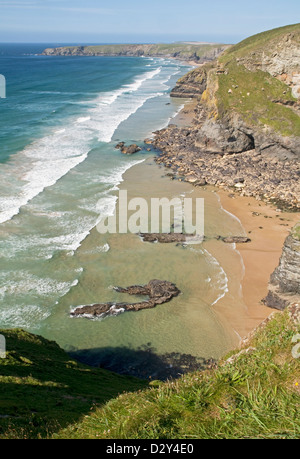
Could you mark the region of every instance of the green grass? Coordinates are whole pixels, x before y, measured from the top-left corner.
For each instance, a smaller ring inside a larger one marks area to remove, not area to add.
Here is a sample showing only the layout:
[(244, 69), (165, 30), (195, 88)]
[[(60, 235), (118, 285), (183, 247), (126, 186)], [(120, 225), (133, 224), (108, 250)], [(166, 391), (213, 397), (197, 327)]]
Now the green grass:
[(300, 23), (289, 25), (273, 29), (251, 36), (228, 49), (224, 54), (221, 59), (221, 61), (229, 61), (227, 60), (233, 57), (236, 58), (241, 58), (259, 50), (268, 51), (272, 52), (272, 49), (274, 52), (274, 43), (284, 35), (289, 34), (293, 34), (292, 40), (295, 42), (300, 43)]
[(219, 87), (217, 92), (218, 110), (221, 117), (233, 111), (239, 113), (246, 122), (253, 126), (268, 127), (285, 136), (300, 136), (300, 117), (288, 106), (283, 104), (289, 101), (295, 101), (292, 95), (291, 89), (286, 85), (266, 72), (260, 70), (254, 71), (247, 70), (244, 66), (233, 61), (227, 65), (228, 74), (219, 75), (218, 80)]
[(178, 380), (162, 383), (156, 382), (152, 388), (129, 394), (124, 394), (108, 402), (104, 407), (96, 409), (80, 423), (75, 424), (55, 435), (55, 438), (158, 439), (240, 439), (252, 438), (275, 439), (296, 439), (300, 436), (299, 414), (300, 401), (299, 388), (300, 383), (299, 360), (292, 357), (292, 338), (299, 329), (292, 326), (287, 312), (276, 314), (275, 318), (263, 329), (258, 332), (252, 341), (250, 352), (238, 353), (233, 363), (222, 362), (217, 369), (187, 374)]
[[(291, 321), (289, 313), (276, 313), (266, 326), (259, 329), (247, 346), (248, 351), (234, 351), (220, 362), (217, 368), (187, 374), (179, 379), (165, 382), (154, 381), (149, 388), (148, 383), (128, 377), (124, 377), (99, 369), (88, 367), (73, 360), (55, 343), (21, 330), (2, 330), (7, 342), (7, 359), (0, 359), (0, 379), (1, 389), (0, 412), (0, 438), (109, 439), (206, 439), (272, 438), (289, 439), (299, 438), (300, 432), (299, 416), (300, 400), (300, 360), (292, 357), (293, 337), (300, 332), (300, 326)], [(228, 357), (233, 360), (229, 364)]]
[(138, 390), (145, 387), (147, 383), (131, 377), (123, 377), (107, 371), (83, 365), (73, 360), (55, 343), (38, 336), (16, 329), (18, 330), (4, 330), (0, 332), (6, 339), (6, 359), (0, 359), (0, 388), (1, 392), (0, 405), (0, 438), (46, 438), (71, 423), (78, 422), (85, 416), (89, 414), (92, 407), (100, 405), (124, 391)]
[(300, 240), (300, 222), (298, 222), (293, 228), (291, 232), (291, 234), (293, 237), (293, 238), (298, 240), (299, 242)]

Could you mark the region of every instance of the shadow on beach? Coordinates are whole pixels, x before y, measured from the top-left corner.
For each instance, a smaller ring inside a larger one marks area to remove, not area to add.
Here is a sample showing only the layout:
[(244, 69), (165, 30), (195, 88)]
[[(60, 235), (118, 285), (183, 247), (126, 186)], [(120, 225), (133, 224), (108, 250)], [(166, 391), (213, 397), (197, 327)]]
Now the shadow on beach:
[(115, 348), (111, 347), (73, 351), (69, 352), (71, 356), (79, 361), (88, 365), (102, 368), (123, 375), (128, 375), (143, 379), (155, 379), (164, 381), (173, 378), (178, 378), (185, 373), (204, 370), (210, 368), (216, 364), (215, 360), (211, 359), (206, 359), (188, 354), (182, 354), (177, 352), (167, 353), (159, 355), (150, 342), (135, 350), (127, 347), (119, 347)]

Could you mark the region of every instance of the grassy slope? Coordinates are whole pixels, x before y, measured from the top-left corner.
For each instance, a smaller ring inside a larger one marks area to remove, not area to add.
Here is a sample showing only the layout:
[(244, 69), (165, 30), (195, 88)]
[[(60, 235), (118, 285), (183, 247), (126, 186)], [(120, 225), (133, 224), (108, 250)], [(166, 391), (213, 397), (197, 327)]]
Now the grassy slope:
[(299, 418), (300, 412), (300, 361), (292, 356), (292, 338), (300, 329), (291, 323), (287, 310), (283, 313), (276, 313), (273, 319), (256, 333), (252, 340), (249, 352), (237, 352), (232, 363), (221, 363), (217, 369), (189, 374), (176, 381), (161, 383), (157, 382), (157, 386), (135, 393), (125, 394), (108, 402), (103, 408), (97, 409), (81, 422), (73, 425), (54, 437), (60, 438), (163, 439), (205, 439), (209, 438), (220, 439), (259, 438), (299, 438), (300, 432)]
[(272, 45), (269, 49), (270, 42), (271, 43), (275, 40), (277, 41), (281, 39), (282, 36), (290, 33), (294, 33), (294, 40), (298, 40), (300, 33), (300, 23), (295, 24), (277, 28), (254, 35), (240, 42), (229, 49), (225, 53), (222, 60), (226, 61), (228, 57), (233, 56), (237, 58), (243, 57), (251, 53), (256, 52), (260, 49), (265, 51), (269, 50), (272, 53)]
[[(218, 103), (218, 109), (221, 116), (229, 112), (235, 111), (241, 115), (245, 122), (253, 126), (268, 127), (285, 136), (300, 136), (300, 117), (288, 106), (283, 104), (289, 101), (294, 101), (290, 88), (286, 85), (266, 72), (259, 70), (252, 72), (248, 70), (242, 65), (238, 65), (234, 62), (230, 62), (227, 66), (228, 74), (219, 75), (219, 88), (217, 93)], [(280, 101), (280, 103), (274, 101)]]
[(7, 353), (6, 358), (0, 360), (0, 438), (43, 438), (52, 434), (71, 423), (76, 422), (89, 413), (92, 406), (100, 405), (124, 391), (137, 390), (145, 387), (147, 383), (131, 377), (123, 377), (107, 371), (83, 365), (73, 360), (55, 343), (21, 330), (4, 330), (0, 333), (5, 336)]
[(294, 325), (287, 310), (283, 313), (277, 312), (266, 326), (259, 329), (242, 351), (235, 351), (230, 354), (231, 362), (224, 360), (215, 369), (187, 374), (178, 380), (152, 383), (152, 387), (147, 388), (147, 383), (131, 378), (122, 377), (106, 371), (82, 365), (74, 361), (55, 343), (20, 330), (2, 330), (7, 340), (7, 359), (0, 359), (0, 379), (1, 389), (0, 412), (0, 438), (71, 438), (151, 439), (234, 438), (299, 438), (300, 432), (299, 418), (300, 410), (300, 359), (292, 356), (293, 337), (300, 332), (300, 324)]
[(254, 127), (269, 128), (284, 136), (300, 136), (300, 118), (291, 107), (284, 104), (297, 100), (293, 97), (290, 87), (269, 74), (260, 70), (253, 71), (247, 70), (239, 60), (249, 58), (252, 63), (261, 59), (261, 53), (272, 53), (274, 43), (280, 41), (287, 33), (293, 33), (293, 40), (298, 43), (300, 39), (300, 23), (265, 32), (251, 37), (228, 49), (218, 60), (219, 65), (227, 72), (218, 76), (218, 88), (216, 95), (218, 112), (220, 117), (236, 112), (249, 124)]

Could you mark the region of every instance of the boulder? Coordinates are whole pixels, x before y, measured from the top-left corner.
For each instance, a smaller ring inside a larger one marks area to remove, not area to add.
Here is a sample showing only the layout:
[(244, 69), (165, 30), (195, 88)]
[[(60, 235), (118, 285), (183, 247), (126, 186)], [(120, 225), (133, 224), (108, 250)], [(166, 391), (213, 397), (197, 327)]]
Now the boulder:
[(120, 151), (124, 154), (130, 155), (142, 150), (137, 144), (132, 144), (128, 146), (125, 146), (125, 142), (120, 142), (114, 147), (117, 149), (122, 150)]
[(124, 154), (130, 155), (138, 152), (142, 150), (138, 145), (134, 144), (131, 145), (127, 147), (125, 146), (121, 148), (121, 152)]

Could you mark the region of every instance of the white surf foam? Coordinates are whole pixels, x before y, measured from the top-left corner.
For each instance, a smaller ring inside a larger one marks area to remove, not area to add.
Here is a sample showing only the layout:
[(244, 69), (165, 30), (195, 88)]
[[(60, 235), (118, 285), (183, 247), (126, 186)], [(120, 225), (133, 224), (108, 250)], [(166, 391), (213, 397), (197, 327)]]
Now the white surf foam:
[[(122, 121), (126, 120), (129, 116), (137, 111), (149, 98), (154, 97), (153, 93), (138, 91), (145, 81), (152, 79), (161, 72), (160, 67), (139, 77), (132, 83), (110, 93), (102, 94), (96, 101), (96, 106), (87, 110), (86, 116), (68, 121), (68, 125), (62, 129), (57, 130), (27, 146), (24, 150), (15, 155), (8, 163), (1, 166), (0, 175), (1, 193), (3, 197), (0, 201), (0, 223), (6, 222), (19, 213), (20, 209), (46, 188), (52, 186), (61, 178), (86, 159), (89, 152), (93, 145), (94, 138), (98, 137), (99, 141), (110, 142), (115, 131)], [(8, 196), (8, 190), (15, 193)], [(14, 186), (9, 186), (12, 181)]]

